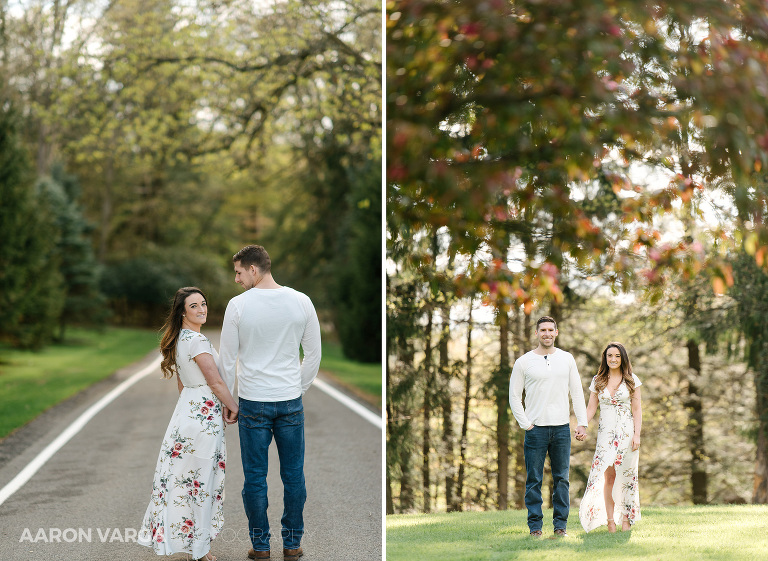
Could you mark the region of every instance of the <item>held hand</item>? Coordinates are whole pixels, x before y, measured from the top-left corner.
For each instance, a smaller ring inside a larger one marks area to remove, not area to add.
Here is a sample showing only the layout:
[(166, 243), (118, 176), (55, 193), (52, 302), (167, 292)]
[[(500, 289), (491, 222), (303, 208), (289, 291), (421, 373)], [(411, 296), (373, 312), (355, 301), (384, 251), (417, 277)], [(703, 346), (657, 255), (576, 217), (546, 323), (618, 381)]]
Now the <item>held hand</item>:
[(640, 436), (636, 435), (634, 435), (631, 444), (632, 451), (635, 451), (639, 449), (641, 440)]
[(229, 414), (227, 420), (226, 418), (227, 423), (232, 424), (236, 423), (238, 419), (239, 413), (239, 409), (234, 409), (236, 410), (229, 410), (228, 412)]
[(587, 438), (586, 427), (582, 426), (577, 426), (575, 430), (575, 438), (579, 441), (583, 441)]
[(238, 411), (233, 411), (229, 409), (225, 406), (223, 406), (223, 412), (222, 410), (223, 419), (226, 424), (234, 424), (237, 420), (238, 415)]

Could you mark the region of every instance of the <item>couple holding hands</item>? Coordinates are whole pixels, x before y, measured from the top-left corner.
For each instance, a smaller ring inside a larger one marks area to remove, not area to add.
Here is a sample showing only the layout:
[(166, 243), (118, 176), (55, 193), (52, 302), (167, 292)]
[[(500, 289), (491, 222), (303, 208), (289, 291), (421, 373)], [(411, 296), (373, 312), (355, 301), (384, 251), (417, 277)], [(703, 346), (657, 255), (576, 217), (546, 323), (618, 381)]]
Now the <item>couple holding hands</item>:
[[(640, 519), (638, 476), (638, 463), (642, 417), (640, 381), (634, 374), (625, 348), (618, 342), (609, 343), (602, 353), (601, 364), (589, 387), (590, 399), (586, 406), (580, 377), (572, 354), (555, 347), (554, 342), (558, 332), (555, 320), (547, 315), (537, 320), (536, 333), (539, 343), (538, 347), (517, 359), (514, 365), (510, 381), (510, 406), (519, 426), (525, 430), (524, 455), (527, 475), (525, 497), (531, 536), (541, 537), (543, 520), (541, 492), (545, 458), (549, 453), (553, 483), (553, 522), (555, 536), (565, 537), (569, 506), (569, 473), (571, 444), (569, 394), (577, 420), (576, 439), (581, 441), (587, 438), (586, 428), (601, 406), (596, 448), (584, 496), (579, 509), (579, 518), (586, 532), (607, 524), (609, 532), (615, 532), (618, 523), (625, 532)], [(523, 406), (523, 390), (526, 394)]]
[(200, 330), (207, 318), (207, 300), (197, 286), (178, 289), (163, 331), (161, 368), (164, 378), (176, 378), (180, 395), (163, 440), (153, 480), (152, 492), (137, 543), (150, 547), (160, 556), (184, 552), (196, 560), (216, 561), (209, 548), (222, 528), (226, 459), (225, 424), (238, 424), (244, 477), (242, 494), (252, 548), (246, 553), (250, 559), (270, 559), (271, 533), (267, 516), (268, 498), (267, 494), (268, 448), (275, 438), (285, 496), (281, 532), (284, 561), (296, 561), (304, 554), (300, 545), (304, 530), (303, 510), (306, 498), (304, 471), (304, 417), (302, 397), (317, 376), (321, 355), (320, 328), (314, 307), (308, 296), (276, 283), (271, 274), (271, 261), (264, 247), (249, 244), (232, 257), (236, 280), (246, 291), (228, 302), (222, 328), (219, 354)]

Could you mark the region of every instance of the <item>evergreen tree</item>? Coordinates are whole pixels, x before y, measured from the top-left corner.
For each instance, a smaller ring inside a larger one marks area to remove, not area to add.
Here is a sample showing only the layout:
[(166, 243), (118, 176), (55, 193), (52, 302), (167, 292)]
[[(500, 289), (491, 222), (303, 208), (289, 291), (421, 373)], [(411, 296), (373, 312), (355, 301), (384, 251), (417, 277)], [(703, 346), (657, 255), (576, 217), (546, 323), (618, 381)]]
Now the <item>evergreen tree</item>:
[(60, 317), (58, 339), (63, 339), (67, 324), (78, 323), (103, 323), (107, 316), (106, 299), (99, 290), (100, 270), (88, 235), (93, 226), (84, 219), (79, 203), (80, 187), (76, 177), (65, 173), (61, 165), (55, 165), (51, 176), (38, 181), (37, 190), (41, 203), (47, 203), (59, 231), (59, 236), (55, 251), (65, 283), (66, 293), (63, 310)]
[(351, 181), (350, 208), (345, 225), (341, 228), (339, 248), (336, 261), (337, 273), (335, 288), (334, 308), (336, 312), (335, 323), (344, 354), (349, 358), (363, 362), (381, 362), (381, 320), (381, 176), (372, 161), (367, 167), (350, 173), (357, 172)]
[(20, 146), (15, 112), (9, 103), (1, 103), (0, 108), (0, 337), (15, 346), (26, 348), (39, 348), (51, 340), (64, 304), (63, 280), (56, 259), (57, 228), (46, 205), (40, 206), (32, 194), (27, 155)]

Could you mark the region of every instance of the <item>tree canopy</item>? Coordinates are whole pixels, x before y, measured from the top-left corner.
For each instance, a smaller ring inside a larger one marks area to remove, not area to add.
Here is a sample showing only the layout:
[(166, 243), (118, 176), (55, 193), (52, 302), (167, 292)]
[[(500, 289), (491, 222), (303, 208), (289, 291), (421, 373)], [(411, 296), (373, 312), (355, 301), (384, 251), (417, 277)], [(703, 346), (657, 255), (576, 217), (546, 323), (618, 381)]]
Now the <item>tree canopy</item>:
[[(2, 48), (0, 70), (21, 113), (21, 141), (30, 154), (35, 176), (47, 177), (57, 165), (80, 182), (84, 217), (93, 227), (90, 235), (98, 262), (108, 278), (132, 262), (147, 272), (142, 280), (159, 279), (150, 270), (173, 269), (175, 279), (206, 284), (214, 320), (236, 289), (229, 276), (231, 255), (247, 243), (261, 243), (270, 251), (278, 280), (310, 294), (328, 326), (349, 320), (339, 318), (360, 306), (337, 307), (335, 261), (358, 263), (343, 252), (357, 244), (380, 244), (380, 229), (342, 228), (366, 201), (373, 203), (367, 186), (381, 179), (363, 170), (381, 169), (381, 47), (380, 4), (373, 0), (252, 2), (248, 0), (209, 1), (121, 0), (115, 2), (36, 0), (17, 8), (2, 5)], [(141, 295), (111, 277), (102, 282), (118, 321), (158, 321), (156, 304), (167, 300), (168, 283), (150, 283)], [(367, 222), (381, 224), (381, 208), (370, 203)], [(369, 341), (381, 340), (380, 328), (365, 331)], [(359, 273), (380, 289), (380, 275)], [(350, 235), (376, 238), (371, 242), (340, 239)], [(132, 316), (129, 301), (141, 312)]]
[[(622, 288), (630, 275), (641, 270), (649, 282), (661, 282), (665, 268), (683, 268), (693, 275), (705, 257), (693, 238), (668, 244), (653, 219), (660, 213), (690, 202), (693, 194), (702, 189), (726, 191), (740, 218), (758, 237), (752, 250), (764, 252), (768, 239), (763, 222), (762, 170), (766, 167), (768, 143), (768, 77), (766, 73), (768, 30), (764, 3), (723, 1), (642, 3), (626, 1), (448, 1), (407, 0), (389, 3), (387, 24), (388, 198), (393, 244), (422, 227), (447, 227), (457, 250), (472, 253), (482, 245), (498, 256), (507, 241), (496, 232), (507, 231), (519, 239), (537, 231), (548, 240), (544, 249), (519, 259), (526, 283), (508, 275), (505, 264), (479, 271), (477, 280), (497, 280), (510, 285), (517, 302), (550, 293), (558, 297), (558, 272), (571, 264), (592, 269)], [(711, 264), (718, 289), (731, 282), (727, 265), (715, 259)], [(644, 267), (628, 266), (642, 259)]]
[[(719, 470), (743, 469), (722, 463), (727, 439), (755, 459), (753, 501), (768, 502), (768, 416), (764, 367), (759, 359), (763, 336), (753, 323), (762, 285), (758, 272), (768, 266), (765, 169), (768, 162), (768, 12), (764, 2), (715, 0), (692, 3), (676, 0), (647, 4), (621, 0), (481, 1), (400, 0), (387, 2), (387, 280), (388, 510), (422, 509), (523, 506), (522, 440), (510, 424), (507, 402), (509, 375), (514, 359), (532, 348), (533, 314), (550, 314), (571, 329), (565, 340), (582, 365), (594, 368), (594, 354), (618, 335), (644, 362), (670, 365), (649, 369), (651, 431), (675, 430), (685, 457), (677, 498), (696, 502), (745, 500), (747, 480), (740, 480), (738, 493), (713, 475)], [(739, 408), (737, 427), (715, 430), (735, 375), (751, 400), (746, 409)], [(669, 482), (673, 476), (654, 461), (649, 477)], [(746, 426), (756, 427), (756, 440), (744, 433)], [(720, 388), (720, 394), (708, 394), (709, 382)], [(613, 332), (600, 319), (623, 328)]]

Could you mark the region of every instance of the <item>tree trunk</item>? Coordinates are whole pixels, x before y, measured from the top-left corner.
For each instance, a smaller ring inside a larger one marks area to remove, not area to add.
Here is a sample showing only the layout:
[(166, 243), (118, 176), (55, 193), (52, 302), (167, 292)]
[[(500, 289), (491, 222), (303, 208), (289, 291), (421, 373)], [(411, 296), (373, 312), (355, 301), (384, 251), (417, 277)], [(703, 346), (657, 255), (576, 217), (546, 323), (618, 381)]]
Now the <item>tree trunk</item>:
[(452, 405), (450, 384), (451, 378), (448, 351), (448, 345), (450, 338), (450, 304), (446, 303), (441, 307), (441, 335), (438, 347), (439, 355), (439, 365), (441, 405), (443, 419), (442, 454), (445, 476), (445, 486), (446, 508), (448, 512), (457, 510), (456, 499), (454, 494), (456, 470), (455, 461), (455, 436), (452, 419)]
[(430, 425), (432, 413), (432, 397), (433, 379), (431, 359), (432, 351), (431, 335), (433, 322), (432, 311), (429, 309), (426, 332), (424, 368), (425, 376), (425, 383), (423, 400), (422, 419), (423, 423), (422, 432), (422, 477), (423, 499), (422, 511), (425, 513), (431, 512), (431, 482), (430, 459), (431, 440), (430, 433)]
[(473, 299), (470, 297), (469, 306), (469, 312), (467, 334), (466, 369), (465, 380), (464, 403), (462, 424), (460, 442), (460, 457), (456, 488), (457, 502), (457, 510), (463, 510), (463, 489), (466, 457), (467, 445), (468, 422), (470, 401), (472, 370), (472, 335), (473, 325), (472, 321)]
[[(391, 375), (390, 364), (391, 338), (388, 330), (385, 330), (385, 335), (386, 353), (384, 358), (385, 364), (385, 390), (388, 397), (386, 403), (386, 408), (387, 418), (386, 422), (387, 430), (387, 444), (389, 444), (389, 437), (393, 434), (394, 424), (394, 415), (393, 406), (391, 402), (392, 391), (391, 390)], [(385, 458), (386, 473), (386, 514), (394, 514), (394, 504), (392, 494), (392, 484), (390, 475), (389, 462), (391, 458), (389, 457)], [(387, 291), (389, 288), (389, 275), (387, 275)]]
[[(524, 433), (519, 432), (515, 441), (515, 507), (519, 509), (524, 508), (524, 502), (526, 475), (524, 456)], [(518, 332), (517, 340), (519, 351), (519, 356), (529, 351), (532, 332), (532, 320), (530, 314), (524, 314), (522, 325), (518, 320), (517, 327), (523, 331)]]
[(753, 353), (754, 359), (756, 394), (756, 401), (758, 424), (756, 460), (753, 495), (753, 504), (768, 504), (768, 361), (764, 360), (765, 354), (768, 350), (768, 344), (759, 340), (754, 344), (761, 347), (757, 353)]
[(500, 330), (500, 355), (499, 364), (494, 382), (494, 386), (496, 393), (497, 423), (497, 443), (498, 458), (497, 481), (498, 496), (497, 505), (500, 510), (506, 510), (508, 506), (509, 450), (510, 417), (509, 410), (509, 382), (510, 370), (509, 347), (509, 315), (505, 309), (500, 308), (498, 312), (498, 319)]
[(410, 458), (404, 458), (401, 464), (399, 507), (401, 512), (406, 512), (415, 508), (415, 503), (413, 489), (413, 475), (411, 469)]
[[(415, 318), (418, 314), (413, 304), (416, 300), (416, 288), (413, 283), (390, 288), (390, 277), (387, 276), (387, 295), (392, 294), (398, 303), (409, 302), (403, 309), (405, 319), (388, 317), (388, 328), (386, 332), (386, 385), (387, 441), (386, 466), (387, 486), (387, 513), (392, 514), (395, 510), (392, 482), (394, 475), (393, 467), (399, 467), (399, 512), (409, 512), (415, 509), (414, 495), (413, 419), (415, 404), (413, 390), (417, 377), (415, 366), (415, 348), (413, 344), (411, 326), (403, 330), (403, 322), (416, 322)], [(396, 381), (394, 375), (399, 370), (402, 376)]]
[(688, 374), (688, 393), (685, 403), (688, 414), (688, 438), (691, 455), (691, 479), (692, 499), (694, 504), (707, 504), (707, 482), (706, 459), (703, 427), (704, 423), (701, 398), (698, 385), (701, 373), (701, 364), (699, 346), (694, 340), (690, 339), (687, 343), (689, 368), (693, 372)]
[[(758, 504), (764, 504), (768, 503), (768, 438), (766, 434), (768, 430), (768, 424), (763, 418), (759, 423), (759, 427), (757, 439), (757, 449), (756, 454), (757, 458), (755, 471), (753, 497), (753, 503)], [(762, 398), (764, 408), (768, 401), (768, 397), (764, 394)]]

